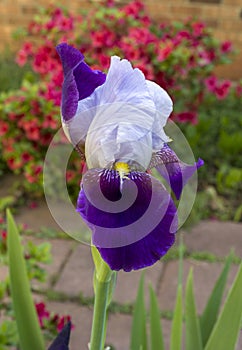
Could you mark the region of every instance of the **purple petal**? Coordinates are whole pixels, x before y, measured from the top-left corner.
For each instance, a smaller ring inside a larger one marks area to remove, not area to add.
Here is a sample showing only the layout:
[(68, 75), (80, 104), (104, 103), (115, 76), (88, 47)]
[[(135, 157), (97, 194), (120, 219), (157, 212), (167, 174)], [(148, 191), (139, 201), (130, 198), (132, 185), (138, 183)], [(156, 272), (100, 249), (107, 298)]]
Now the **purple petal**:
[(116, 270), (122, 269), (126, 271), (139, 269), (153, 264), (163, 256), (173, 244), (175, 239), (175, 233), (177, 229), (177, 210), (169, 194), (158, 180), (148, 174), (141, 172), (132, 172), (120, 181), (119, 173), (113, 170), (91, 169), (83, 176), (82, 188), (79, 195), (77, 206), (77, 210), (93, 231), (93, 235), (92, 239), (93, 243), (98, 249), (102, 257), (109, 265), (111, 269)]
[(71, 322), (68, 322), (57, 336), (53, 343), (51, 345), (48, 349), (49, 350), (69, 350), (69, 344), (71, 328)]
[(96, 70), (92, 70), (84, 61), (84, 57), (81, 52), (73, 47), (64, 43), (57, 46), (57, 51), (61, 59), (62, 64), (64, 72), (64, 81), (62, 89), (62, 112), (63, 120), (66, 121), (70, 120), (75, 114), (78, 106), (78, 101), (86, 98), (92, 94), (96, 88), (104, 83), (106, 78), (105, 74), (101, 72)]
[(193, 165), (189, 165), (181, 161), (177, 156), (173, 150), (166, 145), (164, 147), (153, 155), (149, 168), (155, 167), (158, 171), (170, 185), (177, 199), (179, 199), (181, 195), (183, 188), (191, 177), (197, 170), (199, 168), (204, 164), (203, 160), (199, 158), (197, 162)]

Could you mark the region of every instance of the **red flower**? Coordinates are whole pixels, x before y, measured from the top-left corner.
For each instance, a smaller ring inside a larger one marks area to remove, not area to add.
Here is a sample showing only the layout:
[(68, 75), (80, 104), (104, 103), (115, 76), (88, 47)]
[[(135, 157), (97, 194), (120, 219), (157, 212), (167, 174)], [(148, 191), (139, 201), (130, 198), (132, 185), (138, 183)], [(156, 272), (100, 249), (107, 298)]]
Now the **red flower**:
[(223, 54), (230, 53), (232, 50), (232, 43), (230, 41), (226, 41), (222, 43), (220, 47), (220, 49)]
[(33, 157), (27, 152), (23, 152), (21, 156), (22, 159), (24, 163), (26, 163), (33, 159)]
[(137, 0), (138, 1), (133, 1), (129, 4), (125, 6), (122, 10), (125, 14), (125, 15), (135, 17), (133, 18), (137, 18), (139, 17), (139, 13), (144, 9), (144, 7), (143, 3)]
[(193, 35), (197, 37), (202, 35), (203, 33), (204, 27), (205, 29), (205, 24), (201, 22), (194, 22), (193, 24), (192, 22)]
[(2, 230), (1, 233), (1, 239), (4, 241), (6, 241), (7, 237), (7, 231), (6, 230)]
[(195, 112), (185, 111), (187, 112), (183, 112), (176, 114), (175, 119), (178, 120), (178, 121), (183, 123), (188, 122), (193, 124), (193, 125), (197, 124), (197, 113)]
[(44, 327), (44, 323), (43, 320), (45, 319), (49, 319), (50, 314), (47, 310), (45, 304), (42, 302), (35, 304), (36, 309), (39, 320), (39, 323), (42, 329)]
[(9, 128), (9, 126), (6, 122), (2, 121), (0, 121), (0, 136), (4, 136), (7, 132)]
[(25, 65), (27, 61), (27, 57), (28, 57), (26, 52), (22, 49), (17, 53), (16, 62), (20, 67), (21, 67)]
[(207, 87), (208, 91), (214, 92), (215, 88), (217, 84), (217, 80), (216, 76), (212, 75), (206, 79), (205, 80), (204, 82), (206, 87)]
[(157, 57), (157, 58), (159, 61), (163, 61), (172, 53), (173, 47), (172, 43), (171, 42), (166, 45), (161, 46), (158, 50)]
[(64, 315), (66, 316), (63, 316), (58, 319), (57, 328), (58, 332), (59, 332), (64, 328), (65, 324), (71, 320), (71, 317), (68, 315)]
[(221, 84), (216, 86), (214, 92), (217, 98), (220, 100), (224, 99), (228, 95), (230, 87), (231, 87), (231, 82), (227, 80), (221, 83)]

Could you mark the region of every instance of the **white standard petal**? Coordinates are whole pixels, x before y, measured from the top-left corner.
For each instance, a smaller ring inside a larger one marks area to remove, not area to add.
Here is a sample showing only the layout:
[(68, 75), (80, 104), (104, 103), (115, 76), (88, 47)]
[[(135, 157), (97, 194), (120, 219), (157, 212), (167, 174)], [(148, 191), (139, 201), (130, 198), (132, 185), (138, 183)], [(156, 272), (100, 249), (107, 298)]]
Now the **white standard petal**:
[(96, 113), (96, 104), (97, 106), (96, 96), (95, 92), (87, 98), (79, 101), (77, 110), (75, 116), (67, 122), (62, 121), (62, 126), (67, 138), (71, 141), (74, 146), (79, 145), (84, 145), (85, 143), (87, 133), (91, 123)]
[(139, 163), (143, 168), (147, 168), (152, 154), (152, 131), (155, 118), (156, 109), (152, 98), (147, 87), (144, 75), (140, 70), (132, 68), (131, 64), (127, 61), (114, 56), (111, 60), (111, 65), (105, 83), (97, 89), (94, 93), (98, 102), (95, 115), (88, 131), (85, 148), (87, 163), (89, 168), (98, 167), (106, 167), (115, 161), (129, 161)]
[(167, 122), (167, 120), (173, 109), (173, 103), (170, 97), (166, 91), (157, 84), (151, 81), (147, 80), (146, 79), (146, 83), (149, 90), (150, 95), (154, 102), (156, 110), (155, 119), (153, 126), (152, 134), (153, 144), (153, 150), (159, 150), (163, 147), (164, 143), (167, 143), (170, 139), (165, 133), (163, 129)]

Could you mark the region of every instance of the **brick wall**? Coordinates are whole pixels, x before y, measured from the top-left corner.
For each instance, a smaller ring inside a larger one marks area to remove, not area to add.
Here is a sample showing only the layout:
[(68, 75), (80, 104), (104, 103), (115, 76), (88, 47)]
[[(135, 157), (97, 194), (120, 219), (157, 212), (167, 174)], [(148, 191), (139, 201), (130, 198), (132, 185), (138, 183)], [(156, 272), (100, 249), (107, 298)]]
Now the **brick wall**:
[[(222, 76), (237, 79), (242, 76), (242, 0), (144, 0), (148, 11), (151, 16), (157, 20), (164, 21), (183, 20), (190, 16), (198, 18), (208, 24), (213, 30), (215, 37), (221, 40), (228, 40), (232, 41), (236, 49), (241, 51), (237, 56), (232, 66), (218, 68), (218, 73)], [(0, 19), (1, 23), (0, 38), (0, 50), (3, 50), (10, 45), (13, 49), (17, 45), (11, 38), (11, 33), (19, 27), (24, 26), (29, 22), (37, 11), (38, 7), (43, 5), (47, 5), (51, 2), (48, 0), (0, 0)], [(60, 0), (58, 1), (52, 1), (52, 3), (65, 6), (74, 11), (83, 8), (87, 8), (93, 5), (94, 0)], [(116, 0), (118, 4), (123, 1)]]

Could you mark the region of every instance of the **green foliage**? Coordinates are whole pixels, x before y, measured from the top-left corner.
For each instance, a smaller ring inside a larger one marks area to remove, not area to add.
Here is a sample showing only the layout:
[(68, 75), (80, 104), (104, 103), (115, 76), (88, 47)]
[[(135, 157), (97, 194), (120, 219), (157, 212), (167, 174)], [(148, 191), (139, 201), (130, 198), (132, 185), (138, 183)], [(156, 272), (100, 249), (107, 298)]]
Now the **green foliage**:
[(18, 231), (15, 223), (9, 211), (8, 212), (8, 254), (9, 258), (10, 280), (11, 294), (17, 325), (19, 339), (21, 348), (24, 350), (44, 350), (44, 340), (40, 328), (37, 315), (32, 297), (24, 259)]
[(191, 270), (188, 276), (186, 287), (186, 294), (185, 311), (186, 333), (186, 349), (188, 350), (192, 350), (196, 349), (198, 350), (202, 350), (201, 330), (199, 326), (199, 322), (197, 314), (194, 296), (193, 285), (193, 274), (192, 270)]
[[(203, 168), (199, 169), (199, 186), (202, 191), (195, 204), (195, 210), (198, 205), (197, 215), (201, 218), (207, 217), (212, 215), (224, 219), (234, 219), (234, 214), (241, 204), (240, 194), (242, 190), (242, 162), (241, 158), (242, 148), (242, 119), (241, 117), (242, 103), (241, 95), (237, 94), (238, 87), (231, 88), (230, 92), (224, 99), (217, 101), (213, 94), (206, 93), (204, 103), (199, 106), (198, 123), (194, 125), (181, 126), (191, 146), (196, 157), (200, 157), (204, 160), (205, 164)], [(237, 220), (242, 218), (238, 213)]]
[(170, 350), (180, 350), (182, 345), (182, 332), (183, 320), (182, 301), (182, 284), (178, 284), (176, 303), (174, 311), (172, 326), (171, 330), (170, 341)]
[(238, 337), (241, 324), (242, 316), (242, 297), (241, 299), (242, 291), (242, 263), (225, 302), (225, 304), (221, 312), (217, 321), (214, 326), (211, 334), (205, 347), (205, 350), (212, 350), (217, 347), (222, 350), (234, 349)]
[[(200, 318), (197, 316), (196, 306), (193, 288), (193, 275), (191, 270), (188, 276), (186, 286), (185, 307), (184, 314), (182, 314), (182, 284), (178, 283), (176, 304), (173, 316), (170, 344), (169, 350), (182, 350), (182, 329), (184, 320), (186, 339), (186, 350), (202, 349), (207, 350), (212, 350), (216, 349), (225, 350), (230, 350), (234, 349), (237, 341), (242, 320), (242, 263), (240, 266), (224, 303), (222, 305), (222, 298), (226, 284), (229, 270), (231, 265), (232, 255), (226, 261), (223, 269), (217, 281), (209, 298), (206, 306)], [(134, 313), (133, 324), (137, 321), (137, 326), (142, 324), (142, 329), (149, 323), (151, 342), (150, 344), (155, 344), (154, 333), (161, 342), (158, 349), (162, 349), (163, 343), (163, 333), (160, 324), (160, 320), (157, 299), (154, 292), (150, 292), (150, 315), (145, 315), (144, 290), (144, 282), (142, 276), (136, 301), (136, 312)], [(135, 333), (135, 337), (136, 347), (129, 347), (133, 350), (140, 349), (138, 344), (142, 344), (142, 339), (143, 335), (140, 327), (140, 331)], [(132, 330), (131, 335), (131, 339), (135, 338)], [(138, 319), (137, 314), (138, 307), (140, 314)], [(151, 345), (148, 349), (153, 349)]]
[(132, 327), (131, 333), (130, 348), (130, 349), (135, 350), (147, 350), (147, 345), (146, 324), (146, 315), (144, 297), (144, 275), (142, 275), (139, 286), (136, 300), (134, 308)]
[(160, 320), (160, 315), (159, 308), (156, 296), (151, 286), (150, 288), (150, 343), (151, 341), (150, 348), (151, 350), (155, 350), (157, 349), (161, 350), (165, 350), (162, 328)]
[[(5, 350), (19, 346), (19, 336), (13, 306), (16, 310), (16, 303), (22, 305), (17, 311), (22, 323), (26, 321), (22, 317), (22, 313), (27, 315), (28, 312), (21, 296), (22, 292), (25, 298), (30, 293), (26, 292), (26, 282), (30, 288), (32, 281), (45, 282), (47, 274), (44, 265), (51, 262), (51, 257), (50, 250), (51, 246), (49, 242), (42, 243), (37, 245), (32, 242), (29, 238), (23, 237), (23, 227), (17, 226), (9, 215), (9, 230), (6, 229), (6, 222), (0, 216), (0, 264), (4, 267), (3, 272), (6, 266), (6, 277), (0, 281), (0, 312), (1, 316), (0, 329), (0, 349)], [(60, 316), (55, 313), (50, 313), (45, 307), (44, 303), (35, 303), (35, 308), (37, 312), (43, 335), (47, 339), (52, 339), (58, 333), (57, 329), (64, 325), (65, 321), (69, 319), (69, 316)], [(15, 299), (13, 303), (10, 292), (10, 284), (14, 290)], [(24, 279), (22, 273), (23, 265), (23, 259), (25, 268)], [(21, 236), (16, 236), (17, 232), (21, 232)], [(18, 257), (21, 252), (22, 258)], [(30, 303), (26, 299), (25, 303)], [(10, 269), (10, 278), (8, 271)], [(8, 237), (10, 232), (11, 238)], [(21, 244), (17, 241), (20, 240)], [(25, 287), (24, 285), (25, 278)]]
[[(20, 88), (23, 79), (26, 73), (27, 72), (28, 72), (30, 67), (27, 65), (24, 67), (20, 67), (15, 61), (15, 55), (9, 51), (1, 53), (0, 60), (0, 92), (5, 92), (10, 90), (14, 90)], [(11, 73), (12, 79), (10, 79), (10, 75), (9, 77), (10, 71)]]
[(232, 255), (230, 255), (225, 264), (222, 272), (216, 283), (210, 296), (206, 306), (200, 318), (200, 325), (201, 329), (203, 346), (206, 344), (210, 335), (214, 325), (217, 319), (218, 314), (226, 284), (226, 282), (231, 263)]

